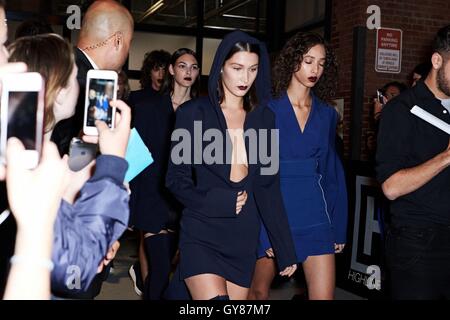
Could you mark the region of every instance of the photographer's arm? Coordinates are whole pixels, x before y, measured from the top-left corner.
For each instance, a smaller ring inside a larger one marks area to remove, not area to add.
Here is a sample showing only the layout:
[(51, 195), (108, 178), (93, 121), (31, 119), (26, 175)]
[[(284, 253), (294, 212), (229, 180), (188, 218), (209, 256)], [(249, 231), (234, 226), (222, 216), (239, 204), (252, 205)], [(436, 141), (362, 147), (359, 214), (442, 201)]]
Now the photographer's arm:
[(50, 299), (50, 272), (52, 268), (51, 257), (53, 238), (53, 226), (63, 192), (68, 181), (66, 173), (68, 168), (66, 161), (62, 160), (55, 145), (49, 141), (44, 144), (41, 164), (34, 170), (28, 170), (24, 161), (24, 147), (18, 139), (12, 138), (8, 141), (7, 154), (7, 168), (6, 175), (8, 190), (8, 199), (18, 227), (14, 256), (11, 260), (11, 268), (5, 293), (4, 299)]

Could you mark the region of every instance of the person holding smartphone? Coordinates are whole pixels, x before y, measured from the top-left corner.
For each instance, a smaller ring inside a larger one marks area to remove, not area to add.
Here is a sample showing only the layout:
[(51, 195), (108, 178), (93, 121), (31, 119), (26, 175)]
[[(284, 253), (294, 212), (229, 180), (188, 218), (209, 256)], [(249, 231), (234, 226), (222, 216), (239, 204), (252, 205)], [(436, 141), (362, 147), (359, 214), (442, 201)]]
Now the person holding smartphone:
[(12, 137), (8, 142), (7, 153), (7, 160), (9, 164), (5, 172), (8, 186), (8, 198), (11, 210), (17, 223), (17, 229), (15, 251), (10, 261), (11, 265), (4, 297), (5, 300), (15, 300), (30, 299), (35, 300), (50, 299), (50, 275), (54, 266), (51, 257), (53, 245), (53, 226), (64, 191), (69, 181), (67, 175), (67, 162), (60, 158), (56, 147), (50, 140), (44, 143), (41, 162), (35, 170), (29, 170), (20, 159), (26, 156), (26, 151), (20, 140)]
[(394, 81), (386, 84), (380, 89), (377, 90), (377, 97), (373, 99), (373, 113), (371, 119), (372, 129), (366, 132), (366, 144), (367, 152), (369, 157), (369, 161), (374, 162), (377, 144), (377, 139), (379, 123), (382, 110), (385, 104), (408, 88), (401, 82)]
[(83, 124), (85, 109), (85, 99), (87, 72), (92, 69), (107, 70), (112, 70), (119, 72), (122, 68), (127, 58), (133, 36), (134, 22), (132, 15), (119, 1), (94, 1), (89, 7), (84, 16), (76, 49), (75, 50), (75, 59), (78, 69), (77, 78), (80, 88), (80, 92), (75, 110), (75, 114), (71, 117), (58, 123), (52, 135), (52, 140), (56, 142), (61, 154), (67, 154), (69, 150), (70, 142), (73, 137), (78, 137), (83, 128)]
[[(44, 128), (44, 139), (50, 141), (55, 126), (61, 121), (70, 118), (74, 113), (79, 91), (79, 87), (76, 78), (78, 69), (75, 63), (72, 47), (63, 38), (56, 34), (43, 34), (32, 37), (22, 37), (11, 44), (8, 48), (11, 62), (21, 61), (27, 63), (28, 71), (38, 72), (45, 80), (45, 107), (44, 105), (45, 113), (43, 128)], [(28, 50), (34, 45), (40, 45), (38, 50), (30, 54)], [(40, 58), (35, 61), (30, 58), (35, 56)]]
[(393, 98), (398, 95), (403, 91), (407, 89), (406, 85), (396, 81), (386, 83), (381, 89), (377, 90), (377, 96), (374, 100), (374, 111), (373, 116), (375, 121), (378, 121), (381, 114), (381, 110), (385, 104)]
[[(128, 193), (123, 184), (124, 178), (128, 165), (124, 158), (130, 132), (131, 117), (129, 107), (121, 101), (112, 101), (111, 105), (118, 108), (123, 113), (116, 118), (116, 128), (111, 130), (105, 122), (95, 122), (99, 136), (85, 138), (87, 142), (99, 143), (101, 156), (97, 157), (94, 175), (91, 178), (91, 169), (95, 163), (76, 173), (71, 173), (71, 182), (65, 190), (55, 223), (54, 247), (52, 258), (55, 267), (52, 273), (52, 287), (56, 295), (71, 298), (93, 298), (101, 288), (100, 279), (91, 286), (96, 275), (111, 260), (118, 248), (117, 240), (126, 228), (129, 216)], [(76, 70), (72, 48), (63, 38), (53, 34), (22, 38), (11, 45), (10, 61), (21, 61), (28, 64), (28, 71), (40, 72), (46, 80), (46, 104), (47, 116), (44, 123), (46, 129), (45, 140), (50, 140), (51, 131), (59, 121), (72, 115), (77, 101), (78, 86), (75, 78)], [(80, 287), (71, 288), (67, 281), (70, 276), (68, 271), (71, 266), (80, 266)], [(63, 66), (71, 65), (72, 69)]]

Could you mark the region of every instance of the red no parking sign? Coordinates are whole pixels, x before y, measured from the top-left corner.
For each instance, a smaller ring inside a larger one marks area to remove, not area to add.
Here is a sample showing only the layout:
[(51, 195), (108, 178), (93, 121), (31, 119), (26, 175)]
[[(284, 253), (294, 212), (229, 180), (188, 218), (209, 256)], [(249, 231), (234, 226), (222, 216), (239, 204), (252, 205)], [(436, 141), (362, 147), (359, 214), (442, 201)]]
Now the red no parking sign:
[(392, 73), (401, 73), (402, 45), (402, 30), (399, 29), (381, 28), (377, 30), (376, 54), (375, 69), (377, 72)]

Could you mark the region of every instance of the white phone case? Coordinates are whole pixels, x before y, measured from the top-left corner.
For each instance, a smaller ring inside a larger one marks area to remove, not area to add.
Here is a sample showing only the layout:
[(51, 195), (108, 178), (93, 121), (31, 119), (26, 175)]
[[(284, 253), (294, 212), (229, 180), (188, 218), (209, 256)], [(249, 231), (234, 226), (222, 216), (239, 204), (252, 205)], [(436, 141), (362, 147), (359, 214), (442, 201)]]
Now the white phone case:
[[(22, 141), (27, 148), (22, 159), (26, 167), (31, 169), (37, 166), (39, 161), (42, 147), (43, 137), (44, 105), (44, 81), (40, 74), (35, 72), (26, 72), (28, 73), (7, 74), (1, 77), (2, 87), (1, 110), (1, 126), (0, 149), (0, 157), (2, 162), (6, 164), (6, 147), (8, 136), (8, 127), (13, 124), (14, 119), (10, 118), (19, 111), (18, 107), (23, 108), (28, 105), (20, 105), (20, 99), (15, 107), (9, 104), (12, 93), (26, 93), (33, 92), (37, 93), (37, 102), (35, 120), (35, 130), (33, 140), (26, 140), (34, 146), (31, 150), (24, 141)], [(27, 120), (27, 112), (18, 115), (20, 120)], [(8, 110), (14, 107), (16, 110)]]
[(115, 118), (116, 108), (114, 108), (109, 105), (109, 101), (117, 99), (118, 73), (114, 71), (108, 70), (89, 70), (87, 74), (84, 111), (83, 130), (84, 134), (89, 135), (98, 135), (98, 131), (95, 125), (95, 119), (99, 120), (103, 120), (108, 123), (109, 127), (113, 130), (115, 123)]

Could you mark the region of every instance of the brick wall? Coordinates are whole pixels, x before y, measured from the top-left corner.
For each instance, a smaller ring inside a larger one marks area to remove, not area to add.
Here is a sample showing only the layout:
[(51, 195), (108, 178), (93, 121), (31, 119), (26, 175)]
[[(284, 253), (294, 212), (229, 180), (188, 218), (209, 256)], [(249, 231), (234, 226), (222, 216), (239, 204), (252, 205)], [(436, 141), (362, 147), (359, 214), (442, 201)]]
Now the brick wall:
[(364, 99), (362, 122), (361, 160), (367, 160), (367, 152), (365, 143), (368, 131), (373, 129), (371, 118), (374, 97), (377, 89), (381, 87), (386, 83), (395, 80), (410, 85), (410, 77), (413, 67), (429, 58), (429, 46), (437, 30), (441, 27), (450, 23), (450, 0), (413, 0), (409, 1), (403, 0), (398, 1), (390, 0), (356, 1), (334, 0), (333, 5), (331, 43), (336, 52), (340, 66), (339, 79), (338, 97), (344, 98), (344, 132), (345, 156), (348, 157), (350, 153), (351, 93), (351, 82), (353, 39), (353, 26), (366, 26), (366, 21), (369, 16), (366, 12), (368, 5), (378, 5), (381, 10), (381, 27), (395, 28), (403, 30), (403, 42), (401, 74), (378, 73), (374, 70), (375, 58), (376, 30), (367, 30)]

